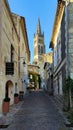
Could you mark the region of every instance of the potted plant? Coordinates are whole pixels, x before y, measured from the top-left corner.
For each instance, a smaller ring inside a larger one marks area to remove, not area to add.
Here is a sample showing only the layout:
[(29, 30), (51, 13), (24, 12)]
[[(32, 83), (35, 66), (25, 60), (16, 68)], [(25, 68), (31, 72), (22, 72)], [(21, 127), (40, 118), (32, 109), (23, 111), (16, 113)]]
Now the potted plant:
[(14, 96), (14, 104), (17, 104), (19, 101), (19, 97), (18, 93), (15, 93)]
[(2, 112), (5, 114), (9, 112), (10, 100), (10, 98), (9, 97), (5, 97), (3, 100), (2, 107)]
[(73, 83), (73, 78), (72, 80), (70, 76), (69, 76), (64, 80), (63, 89), (63, 104), (64, 108), (62, 108), (66, 111), (69, 111), (72, 107), (72, 97)]

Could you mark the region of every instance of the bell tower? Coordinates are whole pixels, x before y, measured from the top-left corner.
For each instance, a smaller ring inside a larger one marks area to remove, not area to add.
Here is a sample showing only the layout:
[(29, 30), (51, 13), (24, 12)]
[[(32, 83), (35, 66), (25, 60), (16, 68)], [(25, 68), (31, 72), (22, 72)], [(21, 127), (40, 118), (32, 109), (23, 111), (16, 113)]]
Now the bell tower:
[(45, 52), (44, 38), (44, 33), (41, 32), (41, 30), (40, 19), (38, 19), (37, 28), (36, 29), (36, 33), (34, 35), (34, 63), (36, 63), (36, 64), (40, 62), (42, 62), (42, 54), (46, 53)]

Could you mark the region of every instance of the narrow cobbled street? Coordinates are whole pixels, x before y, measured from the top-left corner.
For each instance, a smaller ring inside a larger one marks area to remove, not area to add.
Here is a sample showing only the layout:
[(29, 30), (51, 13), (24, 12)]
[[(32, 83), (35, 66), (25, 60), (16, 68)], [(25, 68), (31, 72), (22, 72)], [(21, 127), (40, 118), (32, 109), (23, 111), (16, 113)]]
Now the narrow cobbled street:
[(24, 101), (21, 107), (18, 112), (14, 115), (13, 120), (12, 122), (6, 130), (69, 130), (65, 127), (63, 118), (58, 111), (58, 110), (51, 100), (51, 97), (47, 96), (43, 91), (34, 91), (30, 93), (29, 92), (28, 97), (27, 95), (24, 99)]

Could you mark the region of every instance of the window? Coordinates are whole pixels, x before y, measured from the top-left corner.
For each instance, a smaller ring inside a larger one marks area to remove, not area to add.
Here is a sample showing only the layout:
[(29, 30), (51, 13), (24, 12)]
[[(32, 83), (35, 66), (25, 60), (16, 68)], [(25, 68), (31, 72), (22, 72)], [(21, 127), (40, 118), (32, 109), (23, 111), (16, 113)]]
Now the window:
[(61, 44), (59, 40), (57, 47), (57, 55), (58, 65), (60, 63), (61, 59)]
[(12, 43), (11, 45), (11, 62), (15, 61), (14, 60), (14, 49)]
[(40, 55), (40, 45), (38, 45), (38, 52)]
[(43, 46), (41, 46), (41, 54), (43, 54)]
[(22, 50), (24, 50), (24, 43), (22, 43)]
[(57, 48), (55, 48), (54, 53), (54, 67), (58, 66), (57, 65)]
[(12, 37), (14, 41), (14, 30), (12, 26)]
[(15, 83), (15, 93), (17, 93), (17, 83)]

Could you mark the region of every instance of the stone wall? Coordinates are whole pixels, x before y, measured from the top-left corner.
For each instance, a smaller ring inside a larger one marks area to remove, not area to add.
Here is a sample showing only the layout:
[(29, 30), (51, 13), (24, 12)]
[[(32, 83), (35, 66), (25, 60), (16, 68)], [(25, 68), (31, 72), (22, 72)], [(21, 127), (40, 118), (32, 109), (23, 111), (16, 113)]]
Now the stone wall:
[[(9, 95), (8, 95), (11, 99), (10, 105), (11, 104), (13, 104), (15, 88), (15, 83), (19, 84), (18, 83), (18, 42), (19, 42), (17, 34), (10, 14), (9, 8), (6, 3), (5, 1), (1, 0), (0, 3), (1, 6), (0, 11), (0, 113), (2, 109), (2, 102), (5, 97), (6, 85), (7, 82), (10, 81), (11, 81), (13, 85), (11, 89), (10, 88), (10, 84), (8, 90)], [(6, 62), (11, 62), (11, 45), (13, 46), (14, 50), (14, 75), (6, 75), (5, 66), (6, 66)]]
[(70, 3), (68, 7), (68, 20), (69, 18), (68, 25), (68, 35), (69, 39), (68, 41), (69, 53), (69, 57), (68, 55), (69, 61), (69, 69), (70, 75), (73, 79), (73, 3)]

